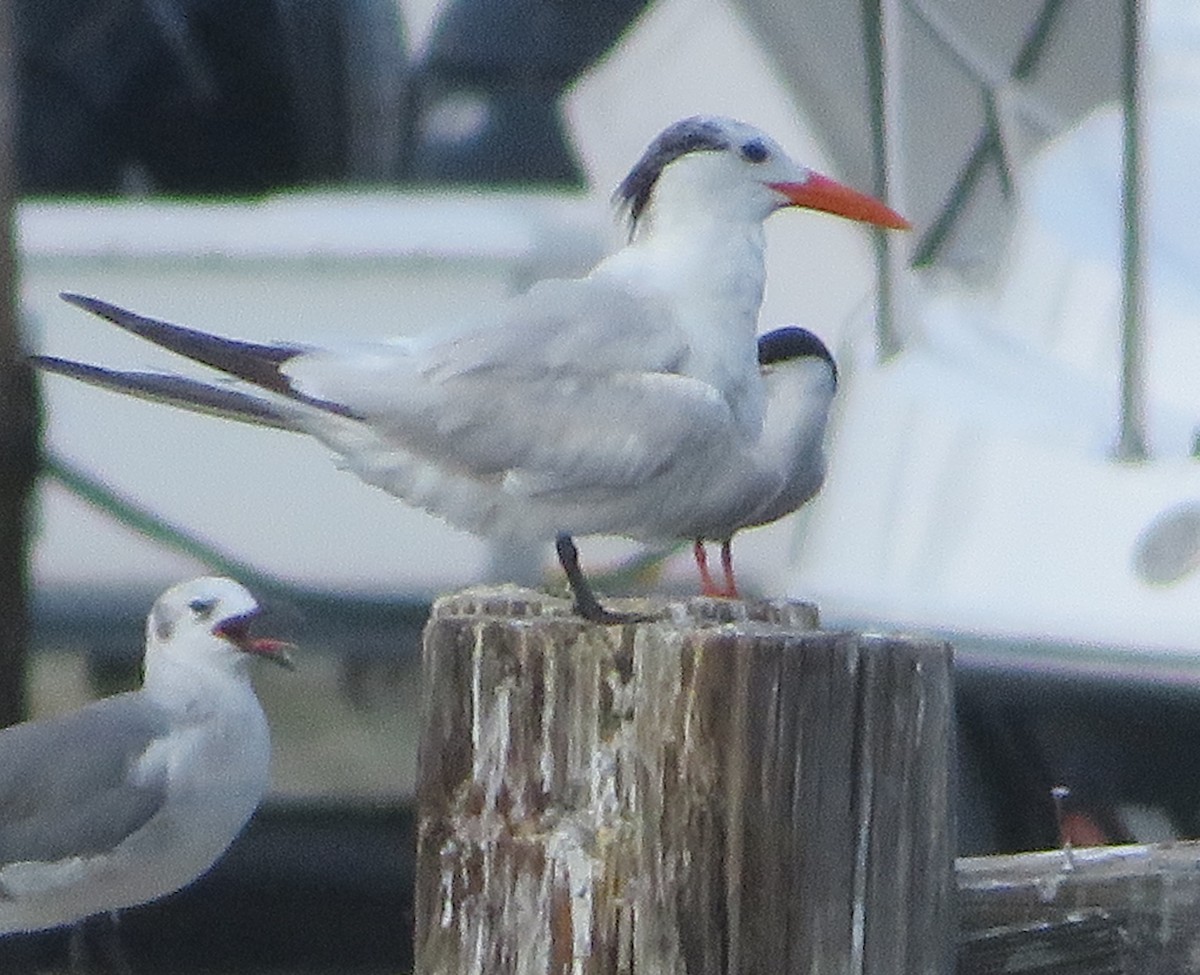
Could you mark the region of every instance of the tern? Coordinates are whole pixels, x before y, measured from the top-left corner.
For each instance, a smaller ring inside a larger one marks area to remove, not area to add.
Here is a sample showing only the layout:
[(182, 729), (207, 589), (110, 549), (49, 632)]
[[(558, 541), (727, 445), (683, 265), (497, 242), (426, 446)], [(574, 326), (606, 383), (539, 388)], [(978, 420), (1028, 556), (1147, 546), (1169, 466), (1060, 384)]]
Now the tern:
[[(760, 441), (767, 456), (773, 458), (780, 473), (779, 490), (753, 510), (746, 510), (734, 524), (715, 526), (694, 540), (693, 552), (701, 578), (703, 595), (737, 599), (739, 595), (733, 570), (731, 539), (737, 530), (769, 524), (797, 510), (816, 495), (824, 482), (826, 467), (824, 437), (837, 384), (837, 363), (823, 341), (810, 330), (788, 325), (758, 337), (758, 358), (766, 389), (766, 412)], [(709, 539), (720, 540), (724, 585), (718, 587), (709, 573), (705, 543)]]
[(292, 341), (265, 344), (226, 338), (136, 314), (95, 298), (64, 293), (63, 298), (157, 344), (236, 378), (237, 386), (152, 374), (122, 374), (61, 359), (36, 358), (46, 369), (128, 392), (227, 416), (305, 431), (336, 451), (343, 465), (367, 482), (479, 535), (554, 539), (580, 615), (603, 624), (632, 619), (601, 607), (580, 570), (573, 535), (603, 533), (650, 541), (726, 537), (780, 495), (786, 475), (765, 440), (766, 386), (758, 364), (757, 321), (765, 284), (764, 219), (781, 208), (808, 208), (887, 228), (907, 229), (907, 222), (881, 202), (800, 165), (766, 134), (740, 121), (706, 115), (675, 122), (653, 141), (614, 194), (631, 221), (629, 242), (580, 279), (544, 281), (459, 329), (368, 344), (320, 346)]
[(148, 617), (141, 689), (102, 699), (64, 716), (16, 725), (0, 731), (0, 934), (53, 928), (158, 899), (187, 885), (211, 868), (246, 824), (267, 789), (270, 746), (266, 719), (249, 680), (247, 661), (261, 657), (290, 667), (286, 643), (249, 637), (247, 626), (259, 610), (255, 599), (240, 584), (225, 578), (200, 578), (171, 588), (156, 601)]

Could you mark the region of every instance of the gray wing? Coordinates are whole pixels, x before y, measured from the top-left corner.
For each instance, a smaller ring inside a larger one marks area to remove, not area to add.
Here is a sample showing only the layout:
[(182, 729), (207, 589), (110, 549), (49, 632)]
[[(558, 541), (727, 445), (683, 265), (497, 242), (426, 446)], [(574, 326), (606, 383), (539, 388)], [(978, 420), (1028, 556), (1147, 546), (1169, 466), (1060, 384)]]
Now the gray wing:
[(549, 280), (538, 283), (525, 294), (509, 301), (498, 319), (458, 333), (451, 342), (433, 341), (417, 352), (422, 371), (432, 377), (465, 376), (504, 366), (534, 376), (544, 371), (565, 369), (599, 375), (620, 371), (647, 369), (659, 371), (677, 371), (688, 353), (685, 336), (674, 321), (667, 304), (654, 297), (634, 293), (616, 283), (599, 277), (574, 280)]
[(510, 304), (500, 319), (442, 340), (301, 354), (281, 367), (295, 388), (308, 397), (338, 403), (389, 440), (441, 464), (449, 464), (476, 478), (498, 477), (517, 470), (549, 490), (577, 485), (640, 483), (728, 423), (729, 406), (714, 387), (679, 374), (690, 350), (664, 304), (597, 280), (545, 282)]
[(134, 692), (105, 699), (61, 718), (19, 725), (0, 731), (0, 865), (22, 861), (51, 862), (71, 856), (96, 854), (110, 849), (149, 820), (162, 805), (166, 793), (165, 768), (144, 781), (130, 782), (130, 768), (154, 739), (166, 733), (168, 725), (162, 711)]

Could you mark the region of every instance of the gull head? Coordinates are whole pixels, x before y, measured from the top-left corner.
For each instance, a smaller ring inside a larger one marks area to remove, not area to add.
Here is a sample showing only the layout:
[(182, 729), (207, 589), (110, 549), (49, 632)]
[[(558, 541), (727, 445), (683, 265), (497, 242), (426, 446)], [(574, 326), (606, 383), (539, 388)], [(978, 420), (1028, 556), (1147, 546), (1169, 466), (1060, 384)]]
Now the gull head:
[(250, 624), (261, 613), (257, 601), (242, 585), (230, 579), (218, 577), (203, 577), (179, 584), (163, 593), (154, 604), (147, 621), (147, 672), (155, 659), (171, 660), (193, 669), (199, 666), (228, 671), (241, 670), (250, 657), (260, 657), (288, 668), (292, 667), (288, 644), (278, 640), (252, 637), (249, 632)]

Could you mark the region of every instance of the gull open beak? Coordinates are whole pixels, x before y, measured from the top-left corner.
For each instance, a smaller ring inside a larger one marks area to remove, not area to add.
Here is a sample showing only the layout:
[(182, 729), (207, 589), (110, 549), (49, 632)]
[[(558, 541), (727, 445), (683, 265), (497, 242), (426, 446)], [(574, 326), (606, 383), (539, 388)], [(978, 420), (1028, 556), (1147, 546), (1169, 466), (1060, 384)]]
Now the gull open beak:
[(808, 179), (803, 182), (791, 182), (769, 183), (770, 187), (788, 200), (783, 206), (795, 206), (830, 213), (849, 219), (891, 229), (907, 230), (912, 226), (907, 220), (878, 200), (818, 173), (811, 173)]
[(272, 638), (254, 638), (249, 635), (249, 627), (256, 614), (245, 614), (222, 621), (213, 628), (212, 633), (226, 640), (243, 652), (264, 658), (292, 671), (295, 666), (289, 651), (296, 648), (292, 644)]

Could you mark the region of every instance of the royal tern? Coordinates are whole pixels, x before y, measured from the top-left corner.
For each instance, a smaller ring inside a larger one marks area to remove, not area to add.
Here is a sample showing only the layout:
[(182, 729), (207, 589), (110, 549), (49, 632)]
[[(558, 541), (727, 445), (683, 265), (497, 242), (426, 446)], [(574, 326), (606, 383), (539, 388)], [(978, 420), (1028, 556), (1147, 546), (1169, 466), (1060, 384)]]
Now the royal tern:
[(259, 610), (253, 596), (237, 583), (224, 578), (201, 578), (176, 586), (159, 597), (148, 616), (142, 687), (104, 699), (64, 716), (21, 724), (0, 731), (0, 934), (47, 929), (157, 899), (179, 889), (205, 873), (241, 831), (267, 790), (270, 746), (267, 723), (247, 674), (247, 661), (256, 656), (290, 666), (284, 643), (249, 637), (246, 627)]
[(578, 568), (572, 535), (609, 532), (643, 540), (696, 539), (715, 526), (735, 528), (779, 494), (783, 475), (763, 441), (766, 402), (755, 337), (764, 284), (764, 220), (777, 209), (810, 208), (884, 227), (907, 228), (905, 220), (881, 203), (793, 162), (770, 137), (747, 124), (719, 117), (695, 117), (673, 124), (654, 140), (614, 194), (631, 219), (630, 241), (581, 279), (545, 281), (458, 330), (368, 344), (323, 347), (295, 342), (260, 344), (224, 338), (137, 315), (92, 297), (63, 297), (150, 341), (235, 377), (258, 392), (159, 375), (114, 373), (58, 359), (38, 359), (46, 369), (128, 392), (237, 418), (304, 431), (325, 443), (362, 479), (476, 534), (554, 539), (583, 616), (606, 623), (625, 619), (600, 607)]

